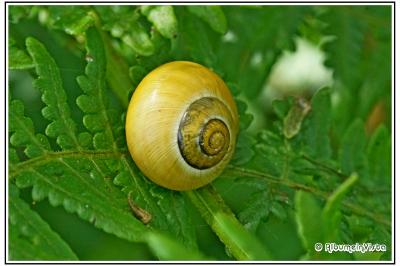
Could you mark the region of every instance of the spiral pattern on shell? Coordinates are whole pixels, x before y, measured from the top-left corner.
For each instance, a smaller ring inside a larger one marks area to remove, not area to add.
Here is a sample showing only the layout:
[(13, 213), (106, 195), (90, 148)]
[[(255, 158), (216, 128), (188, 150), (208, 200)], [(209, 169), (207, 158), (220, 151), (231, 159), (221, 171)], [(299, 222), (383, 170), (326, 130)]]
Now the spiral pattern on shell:
[(200, 187), (210, 182), (220, 174), (230, 159), (234, 151), (238, 129), (238, 116), (236, 106), (230, 93), (224, 82), (214, 73), (208, 69), (198, 64), (184, 61), (176, 61), (161, 66), (152, 71), (143, 79), (134, 92), (128, 109), (126, 121), (126, 132), (128, 147), (133, 159), (143, 173), (154, 182), (166, 188), (177, 190), (188, 190)]

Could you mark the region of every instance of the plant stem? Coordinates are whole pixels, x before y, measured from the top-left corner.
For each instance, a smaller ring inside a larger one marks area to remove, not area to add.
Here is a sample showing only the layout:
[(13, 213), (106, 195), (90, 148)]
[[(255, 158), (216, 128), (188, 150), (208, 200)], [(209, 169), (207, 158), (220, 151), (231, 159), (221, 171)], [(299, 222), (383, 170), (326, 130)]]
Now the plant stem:
[(303, 158), (314, 165), (319, 167), (323, 170), (327, 171), (329, 173), (336, 175), (341, 178), (344, 179), (346, 179), (348, 176), (342, 173), (341, 173), (337, 170), (324, 164), (313, 159), (305, 155), (303, 155), (302, 158)]
[(231, 254), (238, 260), (268, 260), (272, 259), (271, 255), (255, 236), (248, 232), (236, 218), (232, 212), (220, 196), (210, 184), (208, 186), (192, 191), (185, 192), (192, 202), (200, 212), (202, 216), (225, 245)]
[(79, 157), (88, 159), (93, 158), (116, 158), (118, 159), (127, 154), (120, 151), (117, 152), (108, 150), (70, 150), (68, 151), (48, 152), (44, 155), (32, 158), (31, 159), (14, 164), (10, 164), (9, 169), (9, 178), (12, 179), (20, 173), (26, 170), (40, 165), (45, 164), (53, 160), (57, 160), (61, 158), (79, 158)]

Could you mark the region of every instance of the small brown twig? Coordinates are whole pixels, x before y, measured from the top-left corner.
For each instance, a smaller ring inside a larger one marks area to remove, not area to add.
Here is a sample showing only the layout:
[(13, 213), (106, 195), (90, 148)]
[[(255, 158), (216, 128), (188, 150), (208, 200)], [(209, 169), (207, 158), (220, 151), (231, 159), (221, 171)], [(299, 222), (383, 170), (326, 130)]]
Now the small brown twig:
[(131, 209), (135, 217), (140, 220), (143, 224), (147, 224), (151, 221), (152, 217), (152, 215), (148, 212), (142, 208), (137, 205), (133, 200), (131, 196), (132, 191), (131, 190), (128, 194), (128, 202)]

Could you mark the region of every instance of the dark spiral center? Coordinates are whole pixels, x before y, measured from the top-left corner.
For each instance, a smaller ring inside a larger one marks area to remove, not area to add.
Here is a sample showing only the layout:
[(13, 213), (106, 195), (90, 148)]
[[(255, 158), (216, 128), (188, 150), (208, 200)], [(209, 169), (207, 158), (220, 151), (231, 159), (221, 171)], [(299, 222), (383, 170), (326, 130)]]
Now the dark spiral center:
[(178, 145), (182, 156), (188, 164), (197, 169), (207, 169), (219, 163), (228, 151), (230, 143), (230, 137), (229, 130), (225, 122), (217, 117), (229, 115), (229, 112), (224, 104), (216, 98), (206, 97), (198, 100), (191, 104), (185, 113), (179, 125), (178, 138)]
[(212, 156), (216, 155), (224, 148), (227, 137), (229, 140), (229, 133), (228, 129), (223, 121), (216, 119), (209, 120), (203, 128), (203, 130), (200, 135), (200, 146), (203, 152), (208, 155)]

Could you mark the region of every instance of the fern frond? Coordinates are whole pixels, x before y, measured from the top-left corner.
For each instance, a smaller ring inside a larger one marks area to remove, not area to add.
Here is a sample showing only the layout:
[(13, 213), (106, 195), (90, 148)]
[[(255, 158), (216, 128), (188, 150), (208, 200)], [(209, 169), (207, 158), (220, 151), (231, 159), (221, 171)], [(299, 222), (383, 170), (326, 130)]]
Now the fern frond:
[(33, 258), (37, 260), (76, 260), (78, 259), (67, 243), (64, 242), (57, 233), (52, 230), (48, 224), (19, 197), (19, 189), (14, 185), (10, 184), (9, 189), (9, 236), (10, 240), (9, 253), (10, 259), (15, 260), (32, 260)]
[(178, 27), (176, 18), (174, 12), (174, 8), (171, 6), (141, 6), (140, 9), (141, 13), (149, 20), (160, 33), (164, 37), (170, 39), (176, 37), (177, 33), (177, 29)]
[(8, 65), (9, 69), (28, 69), (33, 67), (32, 60), (27, 54), (26, 51), (17, 47), (15, 40), (11, 37), (9, 39), (8, 47), (9, 51), (8, 56), (9, 60), (8, 61)]
[(325, 34), (335, 38), (332, 42), (328, 43), (326, 49), (328, 57), (327, 64), (333, 68), (335, 76), (349, 89), (356, 89), (360, 85), (361, 71), (361, 67), (360, 63), (362, 58), (362, 51), (364, 39), (364, 34), (366, 27), (365, 21), (361, 20), (356, 16), (351, 13), (354, 9), (359, 9), (359, 7), (342, 6), (328, 9), (322, 18), (328, 25), (325, 30)]
[[(167, 230), (189, 247), (197, 247), (194, 227), (184, 225), (190, 224), (187, 203), (182, 194), (160, 188), (145, 179), (134, 165), (129, 155), (123, 150), (124, 144), (123, 126), (116, 111), (108, 107), (106, 92), (106, 60), (102, 38), (95, 28), (86, 31), (88, 63), (84, 75), (77, 79), (84, 93), (77, 98), (77, 104), (84, 113), (83, 124), (90, 131), (77, 134), (75, 122), (70, 118), (66, 97), (57, 65), (40, 42), (30, 37), (27, 42), (29, 51), (35, 63), (39, 78), (36, 82), (43, 93), (43, 100), (47, 105), (43, 112), (44, 116), (52, 121), (46, 130), (48, 136), (56, 139), (62, 150), (52, 151), (45, 136), (39, 135), (35, 136), (32, 121), (24, 116), (22, 103), (14, 101), (12, 105), (12, 113), (22, 122), (14, 121), (11, 130), (15, 132), (11, 142), (15, 144), (15, 148), (26, 146), (32, 159), (23, 160), (10, 169), (10, 176), (22, 187), (33, 186), (32, 198), (39, 201), (47, 197), (53, 206), (62, 205), (67, 211), (76, 213), (83, 219), (93, 223), (105, 231), (131, 241), (143, 241), (147, 228), (135, 218), (128, 206), (128, 194), (132, 193), (135, 202), (153, 216), (149, 226), (162, 230)], [(114, 183), (123, 187), (122, 192)], [(66, 145), (71, 142), (75, 145)]]
[(56, 138), (58, 145), (63, 149), (81, 148), (76, 133), (76, 125), (70, 116), (70, 109), (67, 102), (67, 97), (63, 87), (60, 72), (53, 58), (49, 55), (44, 46), (40, 42), (33, 38), (29, 37), (26, 41), (26, 45), (29, 53), (33, 59), (37, 73), (39, 77), (34, 84), (42, 93), (42, 100), (47, 106), (42, 111), (43, 116), (52, 122), (46, 127), (46, 133), (49, 137)]
[(24, 106), (22, 102), (18, 100), (12, 100), (9, 105), (9, 131), (13, 133), (10, 138), (10, 143), (15, 147), (25, 147), (24, 152), (27, 157), (31, 158), (46, 154), (51, 148), (49, 143), (47, 137), (42, 134), (35, 134), (34, 130), (34, 126), (32, 120), (24, 115)]
[(187, 8), (189, 12), (190, 12), (197, 16), (203, 20), (215, 31), (221, 34), (225, 34), (227, 30), (227, 21), (223, 11), (220, 6), (188, 6)]
[(125, 45), (132, 49), (137, 55), (146, 56), (150, 56), (155, 52), (155, 48), (149, 34), (145, 28), (139, 20), (140, 14), (136, 9), (133, 13), (130, 8), (123, 7), (97, 6), (96, 11), (103, 23), (103, 29), (110, 31), (111, 35), (117, 38)]
[(93, 133), (93, 147), (96, 149), (109, 149), (117, 151), (118, 149), (114, 128), (119, 120), (116, 117), (116, 112), (108, 107), (107, 97), (105, 88), (106, 82), (105, 78), (106, 74), (106, 61), (104, 47), (100, 36), (94, 28), (92, 28), (87, 31), (87, 54), (86, 56), (88, 63), (85, 70), (85, 76), (79, 76), (77, 79), (78, 83), (85, 94), (79, 96), (76, 100), (78, 106), (85, 114), (83, 118), (83, 123), (88, 130)]
[(147, 230), (144, 225), (134, 218), (129, 209), (125, 195), (113, 185), (110, 177), (115, 176), (115, 165), (121, 159), (121, 155), (109, 150), (92, 151), (83, 149), (85, 145), (81, 145), (80, 140), (90, 138), (87, 132), (80, 135), (80, 139), (76, 134), (76, 125), (69, 115), (69, 108), (59, 71), (55, 62), (40, 42), (32, 38), (28, 38), (27, 43), (28, 50), (34, 61), (39, 77), (36, 83), (43, 95), (42, 99), (47, 105), (43, 110), (43, 115), (51, 121), (45, 132), (48, 136), (56, 139), (63, 151), (51, 151), (46, 138), (41, 135), (35, 136), (32, 124), (30, 119), (24, 118), (22, 104), (17, 101), (12, 102), (10, 110), (17, 115), (12, 119), (17, 119), (12, 129), (14, 133), (11, 142), (16, 148), (26, 146), (26, 154), (34, 158), (16, 163), (10, 170), (10, 177), (16, 180), (16, 184), (22, 186), (33, 186), (32, 195), (33, 199), (38, 201), (47, 198), (53, 206), (63, 205), (67, 211), (77, 213), (82, 219), (92, 222), (96, 226), (125, 239), (136, 241), (143, 239), (143, 233)]

